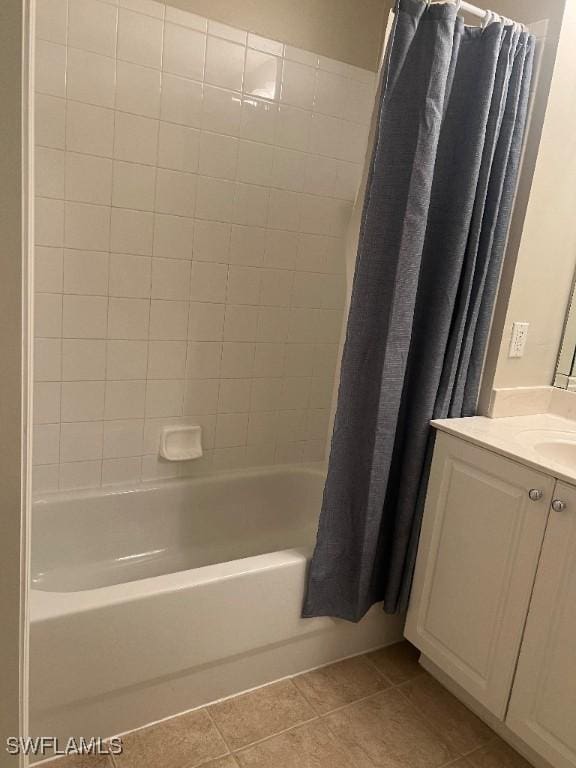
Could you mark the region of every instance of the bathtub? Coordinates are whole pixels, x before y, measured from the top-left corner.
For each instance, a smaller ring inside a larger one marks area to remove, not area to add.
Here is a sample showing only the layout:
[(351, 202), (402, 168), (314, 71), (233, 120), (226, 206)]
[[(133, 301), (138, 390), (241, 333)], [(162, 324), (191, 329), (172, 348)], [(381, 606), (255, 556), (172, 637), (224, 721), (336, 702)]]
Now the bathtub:
[(300, 619), (307, 561), (312, 551), (325, 476), (317, 468), (302, 466), (265, 469), (155, 485), (52, 495), (33, 504), (30, 697), (33, 735), (76, 736), (111, 736), (298, 672), (401, 639), (401, 620), (374, 608), (358, 626), (337, 619)]

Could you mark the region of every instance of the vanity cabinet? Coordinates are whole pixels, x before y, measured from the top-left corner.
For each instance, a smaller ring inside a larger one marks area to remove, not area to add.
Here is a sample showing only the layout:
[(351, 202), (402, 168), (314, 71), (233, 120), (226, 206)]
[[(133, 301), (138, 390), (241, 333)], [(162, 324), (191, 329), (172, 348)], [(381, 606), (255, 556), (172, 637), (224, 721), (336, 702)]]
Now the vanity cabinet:
[[(436, 666), (520, 739), (557, 768), (576, 768), (576, 490), (551, 476), (444, 432), (437, 433), (405, 636)], [(555, 512), (560, 499), (566, 508)]]
[(567, 504), (565, 509), (551, 512), (546, 532), (510, 702), (506, 724), (524, 741), (552, 764), (561, 768), (573, 768), (576, 764), (576, 489), (558, 481), (554, 495)]

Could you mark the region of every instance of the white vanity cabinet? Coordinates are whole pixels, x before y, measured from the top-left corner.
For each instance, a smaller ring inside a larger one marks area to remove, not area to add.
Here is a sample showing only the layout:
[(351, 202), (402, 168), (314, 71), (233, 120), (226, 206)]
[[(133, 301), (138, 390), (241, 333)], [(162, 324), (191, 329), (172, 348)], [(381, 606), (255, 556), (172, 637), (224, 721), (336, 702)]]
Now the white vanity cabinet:
[(558, 481), (553, 496), (566, 504), (565, 509), (553, 510), (550, 514), (514, 683), (506, 723), (518, 736), (553, 765), (559, 768), (573, 768), (576, 764), (576, 489)]
[[(531, 748), (556, 768), (576, 768), (576, 490), (547, 474), (449, 434), (438, 431), (428, 489), (416, 568), (405, 634), (430, 662)], [(564, 502), (565, 510), (553, 511), (560, 501)]]

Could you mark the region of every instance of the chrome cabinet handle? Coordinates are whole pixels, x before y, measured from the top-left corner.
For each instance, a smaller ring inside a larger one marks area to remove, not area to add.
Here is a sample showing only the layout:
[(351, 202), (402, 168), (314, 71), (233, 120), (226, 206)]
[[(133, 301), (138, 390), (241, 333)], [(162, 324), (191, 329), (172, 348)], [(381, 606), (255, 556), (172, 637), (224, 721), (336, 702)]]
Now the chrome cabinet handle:
[(554, 499), (551, 504), (552, 509), (556, 512), (563, 512), (566, 508), (567, 506), (565, 502), (559, 499)]
[(529, 490), (528, 495), (531, 501), (538, 501), (542, 499), (543, 497), (543, 491), (539, 489), (534, 488)]

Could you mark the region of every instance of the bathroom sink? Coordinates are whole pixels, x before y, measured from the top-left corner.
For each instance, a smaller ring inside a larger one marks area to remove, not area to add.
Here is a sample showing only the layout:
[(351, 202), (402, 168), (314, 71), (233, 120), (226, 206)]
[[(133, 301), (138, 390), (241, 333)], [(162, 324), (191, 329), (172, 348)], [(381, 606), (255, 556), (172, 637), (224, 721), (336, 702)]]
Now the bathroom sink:
[(527, 430), (519, 433), (517, 438), (519, 441), (529, 445), (541, 458), (569, 467), (576, 468), (576, 432), (559, 430), (550, 430), (543, 429), (539, 430)]

